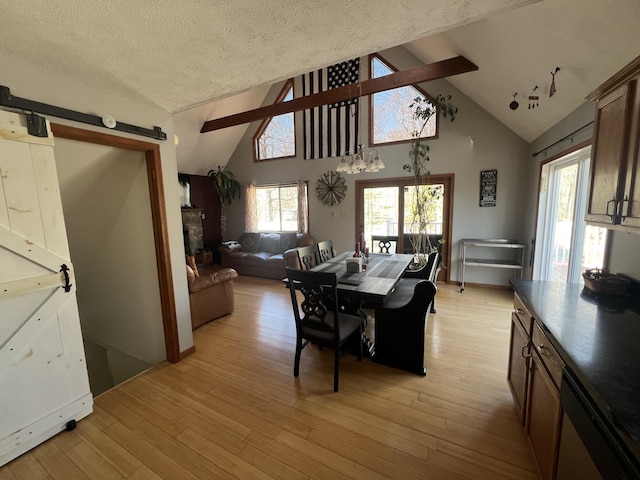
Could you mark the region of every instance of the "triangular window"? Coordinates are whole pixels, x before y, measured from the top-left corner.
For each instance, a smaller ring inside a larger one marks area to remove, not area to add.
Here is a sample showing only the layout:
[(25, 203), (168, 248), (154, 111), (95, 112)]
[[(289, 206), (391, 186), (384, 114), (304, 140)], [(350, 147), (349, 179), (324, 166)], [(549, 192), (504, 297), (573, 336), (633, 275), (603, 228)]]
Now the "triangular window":
[[(294, 157), (296, 153), (294, 113), (293, 112), (268, 118), (263, 121), (254, 138), (254, 154), (255, 161), (260, 161), (279, 158)], [(275, 103), (289, 101), (294, 99), (293, 80), (291, 79), (286, 82)]]
[[(429, 98), (428, 94), (420, 88), (412, 85), (373, 94), (370, 101), (371, 120), (370, 143), (375, 145), (398, 142), (409, 141), (413, 138), (413, 133), (421, 130), (422, 120), (414, 121), (412, 109), (409, 107), (416, 97)], [(370, 78), (376, 78), (391, 74), (398, 71), (377, 55), (370, 55)], [(438, 128), (437, 115), (433, 115), (422, 132), (421, 138), (437, 138)]]

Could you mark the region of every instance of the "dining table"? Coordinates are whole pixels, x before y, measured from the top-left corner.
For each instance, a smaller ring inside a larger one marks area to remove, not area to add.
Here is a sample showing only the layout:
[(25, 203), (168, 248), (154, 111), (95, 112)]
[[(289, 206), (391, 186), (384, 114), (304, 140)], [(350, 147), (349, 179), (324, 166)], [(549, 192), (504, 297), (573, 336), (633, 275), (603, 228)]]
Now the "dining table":
[(354, 251), (346, 251), (312, 268), (312, 271), (336, 273), (338, 283), (337, 288), (339, 294), (367, 302), (367, 304), (374, 306), (382, 305), (386, 296), (392, 292), (407, 268), (414, 261), (414, 255), (391, 253), (387, 254), (375, 253), (361, 259), (366, 263), (366, 268), (360, 272), (348, 272), (346, 260), (354, 255)]
[[(312, 271), (335, 273), (337, 278), (337, 289), (342, 307), (346, 309), (347, 313), (359, 315), (366, 318), (361, 309), (364, 305), (374, 308), (383, 304), (386, 297), (393, 291), (409, 265), (414, 261), (414, 255), (410, 254), (384, 253), (369, 254), (369, 256), (363, 259), (367, 268), (359, 272), (348, 272), (346, 260), (353, 257), (353, 251), (347, 251), (313, 267)], [(373, 357), (375, 353), (375, 344), (363, 331), (362, 343), (365, 356)]]

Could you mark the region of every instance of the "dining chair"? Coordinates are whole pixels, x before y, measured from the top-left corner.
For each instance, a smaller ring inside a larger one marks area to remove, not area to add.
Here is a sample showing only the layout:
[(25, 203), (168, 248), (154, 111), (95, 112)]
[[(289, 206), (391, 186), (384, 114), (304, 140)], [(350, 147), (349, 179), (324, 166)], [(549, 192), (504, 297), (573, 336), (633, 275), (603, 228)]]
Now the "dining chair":
[(297, 248), (298, 257), (300, 265), (300, 269), (304, 270), (308, 270), (312, 268), (320, 263), (319, 259), (319, 255), (318, 248), (316, 244), (310, 245)]
[(333, 240), (326, 240), (317, 243), (317, 245), (319, 256), (319, 260), (321, 264), (336, 256), (335, 250), (333, 246)]
[(436, 290), (435, 285), (430, 281), (422, 279), (414, 283), (401, 278), (393, 293), (389, 294), (381, 307), (375, 308), (375, 352), (371, 361), (425, 376), (426, 370), (424, 364), (425, 332), (429, 306), (433, 300)]
[[(338, 309), (335, 301), (337, 297), (337, 278), (335, 273), (309, 271), (294, 269), (287, 267), (286, 270), (288, 287), (290, 291), (296, 327), (296, 347), (294, 365), (294, 376), (298, 378), (301, 353), (304, 347), (310, 343), (325, 347), (334, 349), (334, 392), (338, 392), (339, 378), (339, 364), (349, 340), (355, 341), (359, 346), (358, 360), (362, 361), (362, 341), (363, 321), (360, 317), (343, 313)], [(332, 295), (325, 295), (326, 290), (332, 290)]]
[[(422, 279), (428, 280), (435, 284), (436, 284), (437, 277), (441, 267), (442, 255), (437, 251), (429, 253), (426, 264), (422, 268), (415, 270), (406, 270), (403, 275), (403, 279), (414, 279), (413, 284)], [(430, 313), (436, 313), (435, 304), (435, 297), (431, 302)]]
[(372, 238), (372, 244), (374, 248), (377, 247), (379, 253), (395, 253), (397, 248), (398, 236), (377, 236), (373, 235)]

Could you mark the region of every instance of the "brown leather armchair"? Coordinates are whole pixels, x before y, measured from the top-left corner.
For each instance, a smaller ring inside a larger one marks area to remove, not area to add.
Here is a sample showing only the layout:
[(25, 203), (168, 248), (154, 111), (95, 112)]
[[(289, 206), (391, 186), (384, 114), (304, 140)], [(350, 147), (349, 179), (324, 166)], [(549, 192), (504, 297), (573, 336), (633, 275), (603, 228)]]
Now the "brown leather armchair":
[(209, 273), (204, 273), (198, 276), (190, 266), (186, 264), (191, 314), (192, 329), (195, 329), (205, 323), (233, 312), (234, 308), (234, 300), (233, 279), (237, 278), (238, 274), (233, 268), (221, 268)]

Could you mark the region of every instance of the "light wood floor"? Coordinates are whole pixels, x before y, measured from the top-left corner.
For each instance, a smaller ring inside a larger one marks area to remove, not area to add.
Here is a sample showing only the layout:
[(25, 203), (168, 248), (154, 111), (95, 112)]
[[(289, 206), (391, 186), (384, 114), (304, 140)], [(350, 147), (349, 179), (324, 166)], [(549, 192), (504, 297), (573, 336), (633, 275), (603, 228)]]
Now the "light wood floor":
[(430, 315), (426, 335), (426, 378), (345, 356), (342, 362), (339, 394), (332, 391), (332, 351), (308, 347), (303, 351), (300, 376), (293, 378), (294, 330), (289, 294), (279, 282), (242, 276), (235, 282), (236, 308), (234, 314), (207, 324), (194, 332), (197, 352), (178, 364), (162, 364), (95, 399), (95, 412), (80, 422), (73, 432), (64, 432), (0, 469), (0, 479), (209, 479), (218, 478), (419, 479), (537, 479), (532, 455), (515, 413), (506, 378), (512, 297), (509, 291), (470, 287), (461, 295), (455, 285), (439, 285), (436, 315)]

